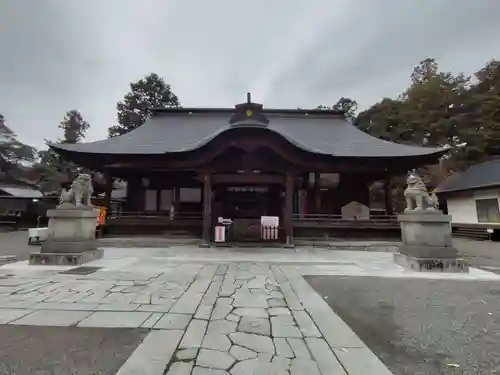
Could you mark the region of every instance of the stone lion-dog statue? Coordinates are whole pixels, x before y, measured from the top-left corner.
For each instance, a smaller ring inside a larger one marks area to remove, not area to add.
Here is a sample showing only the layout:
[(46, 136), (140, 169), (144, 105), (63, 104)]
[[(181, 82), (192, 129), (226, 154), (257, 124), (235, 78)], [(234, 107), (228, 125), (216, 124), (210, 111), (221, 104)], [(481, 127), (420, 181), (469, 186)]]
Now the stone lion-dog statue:
[(412, 211), (438, 211), (438, 205), (439, 203), (436, 194), (430, 194), (421, 178), (414, 169), (408, 172), (407, 179), (407, 186), (404, 193), (406, 204), (405, 212)]
[(92, 180), (92, 176), (89, 174), (79, 174), (76, 179), (72, 182), (70, 190), (63, 189), (60, 196), (59, 203), (60, 205), (67, 204), (78, 206), (91, 206), (91, 198), (93, 191)]

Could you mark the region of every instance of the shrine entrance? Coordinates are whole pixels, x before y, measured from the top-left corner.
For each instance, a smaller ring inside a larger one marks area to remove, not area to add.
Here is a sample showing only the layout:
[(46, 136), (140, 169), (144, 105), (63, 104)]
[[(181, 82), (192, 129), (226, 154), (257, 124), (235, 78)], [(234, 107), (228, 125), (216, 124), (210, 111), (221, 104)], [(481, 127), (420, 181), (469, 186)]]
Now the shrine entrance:
[(262, 217), (275, 217), (279, 218), (280, 227), (283, 225), (284, 199), (284, 185), (280, 183), (283, 178), (282, 176), (259, 175), (246, 176), (241, 174), (235, 174), (231, 176), (226, 175), (223, 179), (219, 176), (214, 176), (214, 182), (212, 198), (212, 212), (211, 219), (214, 224), (222, 218), (228, 220), (232, 223), (230, 228), (231, 240), (236, 241), (260, 241), (262, 238), (262, 227), (261, 223)]
[[(105, 205), (108, 209), (105, 229), (118, 228), (125, 233), (151, 231), (179, 230), (201, 231), (203, 244), (209, 245), (215, 236), (220, 217), (233, 221), (234, 235), (254, 241), (267, 240), (268, 228), (274, 234), (278, 229), (280, 242), (293, 247), (294, 234), (305, 233), (345, 232), (346, 227), (361, 230), (391, 227), (399, 231), (398, 223), (392, 213), (386, 187), (386, 215), (377, 221), (367, 209), (341, 212), (341, 208), (354, 201), (359, 202), (368, 208), (368, 184), (384, 180), (387, 187), (391, 177), (423, 165), (434, 164), (448, 150), (425, 148), (396, 144), (375, 138), (359, 130), (338, 110), (319, 111), (315, 109), (264, 109), (262, 104), (252, 102), (249, 94), (246, 102), (238, 104), (233, 108), (169, 108), (153, 109), (145, 123), (128, 134), (97, 142), (73, 144), (50, 144), (51, 148), (64, 158), (84, 167), (106, 175)], [(111, 212), (110, 206), (114, 178), (126, 181), (124, 212)], [(338, 181), (322, 195), (321, 174), (333, 174), (339, 177)]]
[(213, 206), (214, 213), (225, 218), (238, 219), (259, 219), (263, 216), (276, 216), (281, 217), (282, 213), (282, 186), (278, 185), (262, 186), (237, 186), (223, 185), (214, 188)]

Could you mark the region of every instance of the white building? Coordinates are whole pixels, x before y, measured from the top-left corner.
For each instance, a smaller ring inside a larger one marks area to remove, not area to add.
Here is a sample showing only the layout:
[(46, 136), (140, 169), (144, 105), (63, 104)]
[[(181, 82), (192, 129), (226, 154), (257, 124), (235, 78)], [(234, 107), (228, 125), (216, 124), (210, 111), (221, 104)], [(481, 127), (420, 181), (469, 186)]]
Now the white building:
[(499, 207), (500, 191), (500, 158), (471, 166), (464, 172), (454, 174), (447, 178), (436, 190), (442, 203), (446, 205), (448, 214), (452, 215), (452, 223), (455, 228), (461, 224), (471, 225), (484, 228), (500, 228), (500, 211)]

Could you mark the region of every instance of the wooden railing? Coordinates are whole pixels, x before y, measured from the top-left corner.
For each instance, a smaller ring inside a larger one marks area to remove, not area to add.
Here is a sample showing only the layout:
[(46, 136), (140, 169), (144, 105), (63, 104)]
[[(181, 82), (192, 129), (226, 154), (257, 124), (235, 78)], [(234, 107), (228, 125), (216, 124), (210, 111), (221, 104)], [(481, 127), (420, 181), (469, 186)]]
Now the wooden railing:
[(342, 228), (342, 227), (349, 228), (370, 228), (377, 229), (388, 228), (386, 229), (394, 228), (398, 228), (399, 224), (396, 215), (384, 215), (376, 214), (370, 215), (369, 219), (361, 219), (347, 220), (342, 217), (342, 215), (324, 214), (294, 214), (292, 217), (292, 223), (294, 227), (314, 227), (335, 228), (333, 227)]
[[(399, 228), (399, 224), (396, 215), (383, 215), (377, 214), (371, 215), (369, 219), (345, 220), (342, 215), (326, 214), (294, 214), (292, 217), (292, 225), (296, 228), (344, 228), (367, 229), (388, 229)], [(168, 212), (155, 212), (139, 211), (135, 212), (128, 211), (124, 212), (111, 212), (107, 214), (106, 224), (147, 225), (171, 225), (175, 227), (185, 225), (190, 226), (202, 224), (203, 216), (201, 212), (178, 212), (172, 218)], [(260, 234), (260, 232), (256, 230), (256, 235)], [(254, 222), (259, 223), (258, 218)]]
[(171, 216), (169, 212), (159, 212), (137, 211), (126, 211), (124, 212), (112, 212), (108, 213), (106, 219), (107, 223), (120, 222), (126, 223), (133, 222), (137, 222), (143, 225), (161, 223), (172, 223), (201, 222), (203, 217), (201, 212), (179, 212), (172, 216)]

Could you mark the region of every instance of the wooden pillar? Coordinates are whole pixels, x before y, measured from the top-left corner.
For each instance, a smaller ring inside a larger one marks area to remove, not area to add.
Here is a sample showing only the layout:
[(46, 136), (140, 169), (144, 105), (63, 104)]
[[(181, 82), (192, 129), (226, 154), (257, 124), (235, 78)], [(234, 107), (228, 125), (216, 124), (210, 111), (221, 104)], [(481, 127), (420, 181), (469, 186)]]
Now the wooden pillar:
[(172, 201), (173, 209), (174, 209), (173, 213), (173, 218), (174, 218), (178, 215), (179, 211), (180, 201), (180, 188), (177, 186), (175, 186), (172, 191), (172, 196), (173, 194)]
[(386, 212), (389, 216), (393, 214), (392, 195), (390, 187), (390, 178), (388, 175), (385, 179), (383, 184), (384, 188), (384, 192), (385, 206)]
[(319, 214), (321, 210), (321, 203), (320, 188), (319, 183), (320, 177), (320, 173), (315, 172), (314, 175), (314, 212), (315, 214)]
[(211, 197), (212, 193), (211, 178), (211, 174), (204, 174), (203, 177), (203, 239), (207, 244), (211, 242)]
[(145, 189), (143, 185), (142, 180), (139, 176), (133, 175), (127, 179), (127, 199), (125, 207), (125, 210), (130, 212), (135, 211), (133, 212), (144, 211), (145, 209)]
[(294, 182), (294, 177), (291, 173), (287, 173), (286, 177), (285, 188), (285, 200), (284, 221), (285, 237), (285, 241), (287, 245), (293, 245), (293, 225), (292, 221), (293, 209), (293, 204)]
[(161, 209), (161, 203), (162, 205), (161, 198), (161, 189), (156, 189), (156, 210), (158, 213)]
[(104, 198), (106, 211), (108, 213), (110, 213), (111, 205), (111, 200), (113, 184), (113, 180), (110, 174), (106, 172), (105, 177), (105, 194)]
[(137, 211), (137, 205), (136, 205), (138, 190), (138, 186), (137, 179), (135, 176), (131, 176), (127, 178), (126, 194), (127, 194), (125, 206), (125, 210), (128, 211)]

